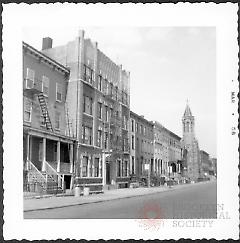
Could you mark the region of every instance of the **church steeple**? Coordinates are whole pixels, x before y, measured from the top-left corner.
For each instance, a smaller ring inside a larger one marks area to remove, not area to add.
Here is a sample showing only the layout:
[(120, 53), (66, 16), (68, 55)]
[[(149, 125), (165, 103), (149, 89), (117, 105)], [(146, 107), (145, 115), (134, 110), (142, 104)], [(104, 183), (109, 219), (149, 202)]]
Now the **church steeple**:
[(185, 107), (184, 117), (188, 117), (192, 116), (191, 110), (188, 103), (188, 99), (187, 101), (186, 108)]
[(185, 152), (185, 156), (184, 159), (186, 166), (186, 177), (190, 178), (192, 180), (196, 181), (199, 177), (200, 166), (199, 163), (199, 151), (198, 142), (195, 136), (195, 131), (194, 133), (195, 127), (195, 120), (194, 116), (193, 116), (189, 105), (187, 100), (187, 102), (186, 106), (182, 119), (183, 137), (181, 142)]
[(186, 106), (182, 120), (183, 130), (183, 137), (188, 137), (187, 141), (188, 140), (190, 140), (194, 138), (194, 125), (195, 127), (194, 120), (194, 116), (193, 116), (187, 100), (187, 102)]

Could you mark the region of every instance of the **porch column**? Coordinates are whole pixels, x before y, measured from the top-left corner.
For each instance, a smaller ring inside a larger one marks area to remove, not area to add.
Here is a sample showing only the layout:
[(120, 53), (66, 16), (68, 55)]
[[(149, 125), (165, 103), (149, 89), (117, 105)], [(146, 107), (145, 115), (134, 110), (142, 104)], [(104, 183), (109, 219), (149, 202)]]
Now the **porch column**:
[(132, 174), (132, 156), (130, 156), (129, 167), (129, 173)]
[(42, 153), (43, 151), (42, 160), (42, 171), (46, 171), (46, 139), (44, 136), (43, 141), (43, 150)]
[(160, 171), (160, 174), (162, 174), (162, 166), (161, 159), (159, 159), (160, 169), (159, 167)]
[(102, 160), (99, 154), (99, 166), (98, 164), (99, 169), (98, 173), (99, 177), (102, 177), (102, 172), (101, 174), (102, 166)]
[(57, 172), (60, 172), (60, 141), (58, 141), (57, 144)]
[(70, 152), (69, 156), (70, 162), (70, 173), (73, 173), (73, 144), (70, 144)]
[(64, 191), (65, 188), (64, 175), (62, 175), (62, 188)]
[(105, 167), (106, 163), (106, 156), (104, 152), (102, 155), (102, 173), (103, 181), (102, 179), (103, 185), (103, 186), (106, 185), (106, 165)]
[(81, 153), (80, 158), (80, 176), (82, 179), (82, 169), (83, 159), (83, 155)]
[(91, 156), (88, 156), (87, 169), (87, 177), (90, 177), (90, 172), (91, 158), (92, 160)]
[(30, 168), (30, 162), (29, 164), (30, 156), (29, 148), (30, 140), (30, 136), (31, 135), (27, 134), (26, 145), (26, 161), (27, 159), (26, 164), (26, 169), (29, 170)]
[(153, 158), (153, 172), (155, 175), (156, 171), (155, 158)]
[(121, 158), (120, 163), (120, 177), (122, 177), (123, 173), (122, 174), (123, 170), (123, 162)]
[(95, 160), (94, 162), (95, 158), (96, 157), (92, 156), (92, 175), (90, 176), (95, 177), (95, 164), (94, 166)]

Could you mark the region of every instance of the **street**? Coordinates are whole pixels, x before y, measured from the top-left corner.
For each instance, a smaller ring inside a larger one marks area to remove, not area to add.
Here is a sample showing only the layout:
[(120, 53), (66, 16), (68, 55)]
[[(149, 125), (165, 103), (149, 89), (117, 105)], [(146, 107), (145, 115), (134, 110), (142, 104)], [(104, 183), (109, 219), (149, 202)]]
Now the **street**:
[(62, 208), (50, 209), (27, 212), (24, 213), (24, 218), (29, 219), (40, 218), (44, 219), (49, 218), (53, 219), (56, 218), (70, 219), (74, 218), (83, 219), (89, 218), (124, 219), (163, 218), (161, 219), (186, 218), (216, 218), (217, 214), (216, 203), (217, 205), (217, 185), (216, 181), (205, 183), (200, 183), (180, 188), (175, 190), (171, 190), (154, 194), (103, 202), (81, 205), (71, 206)]

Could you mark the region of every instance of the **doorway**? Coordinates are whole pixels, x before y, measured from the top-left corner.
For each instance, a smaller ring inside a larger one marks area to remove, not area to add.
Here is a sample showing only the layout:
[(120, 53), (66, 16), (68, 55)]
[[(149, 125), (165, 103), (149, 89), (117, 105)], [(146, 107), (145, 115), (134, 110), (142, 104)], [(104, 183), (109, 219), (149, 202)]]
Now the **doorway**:
[(106, 163), (106, 184), (111, 184), (110, 177), (110, 163)]
[(71, 181), (71, 176), (69, 175), (64, 175), (65, 189), (70, 189)]

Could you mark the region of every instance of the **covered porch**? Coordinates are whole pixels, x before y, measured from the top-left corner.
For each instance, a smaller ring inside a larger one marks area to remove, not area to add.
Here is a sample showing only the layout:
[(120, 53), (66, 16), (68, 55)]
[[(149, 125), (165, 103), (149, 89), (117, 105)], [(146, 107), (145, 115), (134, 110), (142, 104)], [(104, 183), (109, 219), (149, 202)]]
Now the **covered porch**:
[(73, 185), (73, 178), (72, 178), (74, 162), (74, 157), (73, 155), (74, 151), (74, 147), (73, 140), (63, 136), (58, 136), (54, 134), (48, 134), (30, 129), (24, 132), (23, 139), (23, 152), (24, 170), (29, 172), (30, 168), (30, 163), (34, 164), (35, 170), (39, 171), (43, 176), (50, 176), (61, 184), (61, 187), (65, 189), (71, 189)]

